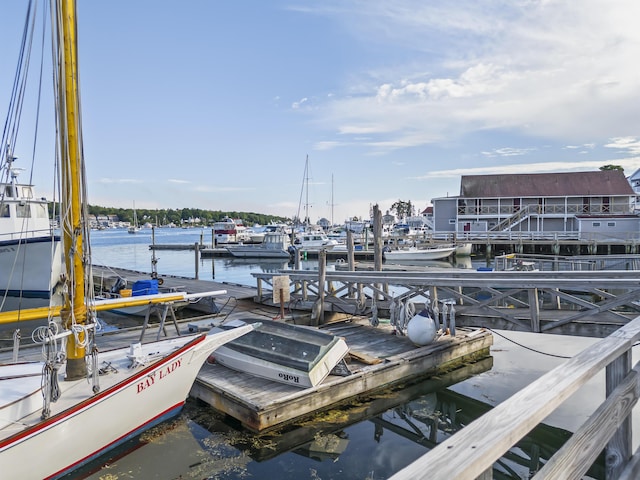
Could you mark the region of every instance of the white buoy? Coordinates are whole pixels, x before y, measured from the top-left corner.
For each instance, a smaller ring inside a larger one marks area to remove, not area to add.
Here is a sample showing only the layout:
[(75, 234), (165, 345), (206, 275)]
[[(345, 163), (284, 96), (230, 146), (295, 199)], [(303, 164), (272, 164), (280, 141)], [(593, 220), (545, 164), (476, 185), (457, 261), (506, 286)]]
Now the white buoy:
[(435, 321), (430, 316), (427, 310), (424, 309), (409, 320), (407, 327), (407, 335), (414, 344), (418, 346), (424, 346), (433, 342), (436, 336), (437, 331)]

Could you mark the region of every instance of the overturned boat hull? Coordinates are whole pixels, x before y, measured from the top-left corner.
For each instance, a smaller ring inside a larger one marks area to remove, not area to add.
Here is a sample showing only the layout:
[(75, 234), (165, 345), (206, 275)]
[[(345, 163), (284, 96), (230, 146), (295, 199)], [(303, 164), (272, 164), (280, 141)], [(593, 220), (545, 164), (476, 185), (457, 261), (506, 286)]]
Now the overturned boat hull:
[[(312, 387), (321, 383), (346, 355), (349, 349), (344, 339), (313, 328), (260, 319), (261, 327), (221, 347), (211, 356), (211, 360), (232, 369), (274, 381), (304, 388)], [(251, 319), (235, 320), (217, 328), (219, 330), (232, 329), (258, 320)]]

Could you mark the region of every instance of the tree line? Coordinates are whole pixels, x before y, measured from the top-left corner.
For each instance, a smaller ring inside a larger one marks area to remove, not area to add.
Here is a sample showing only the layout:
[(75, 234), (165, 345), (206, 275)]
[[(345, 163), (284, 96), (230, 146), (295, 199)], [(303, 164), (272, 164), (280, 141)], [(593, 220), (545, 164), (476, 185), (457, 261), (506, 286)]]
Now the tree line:
[[(178, 225), (194, 223), (199, 218), (199, 225), (209, 225), (222, 220), (226, 217), (236, 219), (241, 219), (245, 225), (277, 223), (286, 223), (291, 220), (286, 217), (249, 212), (227, 211), (214, 211), (194, 208), (172, 209), (152, 209), (136, 208), (137, 222), (144, 223), (148, 222), (157, 225), (173, 224)], [(88, 205), (88, 215), (103, 216), (116, 215), (119, 221), (132, 222), (134, 217), (133, 209)], [(49, 207), (50, 212), (59, 207), (51, 201)]]

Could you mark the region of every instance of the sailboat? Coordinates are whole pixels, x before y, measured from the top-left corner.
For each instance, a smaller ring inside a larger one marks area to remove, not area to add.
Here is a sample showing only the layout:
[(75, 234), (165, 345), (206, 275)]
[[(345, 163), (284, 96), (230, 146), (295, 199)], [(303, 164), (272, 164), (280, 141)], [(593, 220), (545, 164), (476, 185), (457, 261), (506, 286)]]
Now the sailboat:
[(133, 208), (133, 223), (132, 225), (128, 227), (128, 233), (130, 234), (134, 234), (141, 230), (140, 229), (138, 222), (136, 210), (135, 206), (135, 202), (134, 201)]
[[(67, 294), (58, 319), (52, 318), (57, 309), (49, 309), (49, 323), (35, 331), (32, 338), (42, 345), (43, 361), (0, 365), (0, 475), (4, 478), (59, 478), (178, 412), (183, 405), (196, 376), (207, 357), (218, 347), (252, 330), (253, 326), (221, 333), (196, 334), (99, 352), (96, 346), (96, 316), (92, 298), (90, 255), (88, 237), (87, 206), (78, 85), (75, 0), (56, 0), (51, 3), (57, 91), (56, 103), (62, 183), (62, 205), (61, 228), (66, 271), (64, 288)], [(29, 312), (22, 311), (13, 318), (5, 312), (0, 314), (0, 322), (5, 323), (32, 317)]]

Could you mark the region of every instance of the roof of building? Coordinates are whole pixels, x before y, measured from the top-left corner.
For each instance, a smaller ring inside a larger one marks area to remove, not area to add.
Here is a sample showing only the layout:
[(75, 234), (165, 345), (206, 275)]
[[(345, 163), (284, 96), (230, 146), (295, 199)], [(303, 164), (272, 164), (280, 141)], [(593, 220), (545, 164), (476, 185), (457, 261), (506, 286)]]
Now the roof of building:
[(527, 174), (477, 175), (463, 175), (461, 181), (460, 196), (468, 198), (504, 198), (578, 196), (631, 196), (636, 195), (625, 177), (623, 172), (619, 170), (606, 170), (602, 171)]

